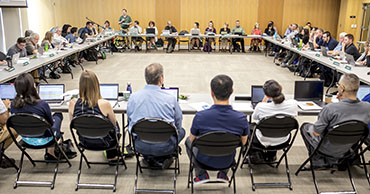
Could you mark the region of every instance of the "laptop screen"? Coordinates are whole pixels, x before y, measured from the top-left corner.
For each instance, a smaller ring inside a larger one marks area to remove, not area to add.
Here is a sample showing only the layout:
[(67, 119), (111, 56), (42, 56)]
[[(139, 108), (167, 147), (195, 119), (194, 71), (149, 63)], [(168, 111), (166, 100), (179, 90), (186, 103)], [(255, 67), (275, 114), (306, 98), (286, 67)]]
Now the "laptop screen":
[(119, 86), (119, 84), (100, 84), (100, 90), (102, 98), (106, 100), (118, 100)]
[(163, 91), (175, 97), (176, 97), (176, 98), (178, 102), (179, 96), (179, 88), (161, 88), (162, 90)]
[(0, 99), (7, 99), (12, 100), (14, 99), (16, 95), (16, 91), (14, 85), (15, 84), (0, 84)]
[(359, 89), (357, 93), (357, 97), (360, 101), (361, 100), (366, 96), (369, 94), (370, 94), (370, 86), (361, 85), (359, 88)]
[(323, 99), (324, 84), (323, 81), (296, 81), (295, 84), (294, 99), (298, 101), (322, 101)]
[(40, 85), (39, 86), (39, 95), (41, 99), (41, 100), (50, 101), (63, 101), (64, 98), (63, 95), (65, 91), (64, 86), (65, 88), (64, 84), (42, 84)]
[(251, 86), (252, 90), (251, 94), (252, 92), (251, 100), (252, 104), (256, 104), (262, 101), (265, 95), (263, 90), (263, 86), (252, 86), (252, 88)]

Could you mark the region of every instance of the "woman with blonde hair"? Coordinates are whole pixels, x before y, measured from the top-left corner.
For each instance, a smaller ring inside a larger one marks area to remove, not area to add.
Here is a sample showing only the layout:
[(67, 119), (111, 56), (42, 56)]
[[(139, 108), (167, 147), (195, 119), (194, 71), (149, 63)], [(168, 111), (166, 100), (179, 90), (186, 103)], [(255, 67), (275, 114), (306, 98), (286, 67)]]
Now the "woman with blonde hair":
[[(260, 51), (259, 44), (261, 44), (262, 40), (261, 38), (253, 38), (251, 41), (251, 45), (250, 50), (256, 51)], [(262, 35), (262, 32), (259, 27), (259, 23), (256, 23), (254, 26), (254, 27), (251, 33), (253, 35)]]
[[(115, 131), (111, 131), (107, 136), (101, 139), (91, 139), (79, 137), (80, 142), (86, 145), (93, 145), (99, 147), (110, 145), (114, 145), (117, 143), (114, 137), (116, 132), (119, 138), (120, 136), (120, 130), (114, 114), (113, 109), (109, 102), (101, 97), (99, 81), (95, 73), (91, 71), (86, 70), (81, 73), (79, 84), (79, 99), (71, 99), (69, 106), (69, 116), (71, 120), (76, 117), (86, 114), (90, 114), (99, 115), (104, 117), (108, 119), (115, 127)], [(113, 160), (117, 160), (117, 154), (115, 148), (106, 151), (108, 159)]]

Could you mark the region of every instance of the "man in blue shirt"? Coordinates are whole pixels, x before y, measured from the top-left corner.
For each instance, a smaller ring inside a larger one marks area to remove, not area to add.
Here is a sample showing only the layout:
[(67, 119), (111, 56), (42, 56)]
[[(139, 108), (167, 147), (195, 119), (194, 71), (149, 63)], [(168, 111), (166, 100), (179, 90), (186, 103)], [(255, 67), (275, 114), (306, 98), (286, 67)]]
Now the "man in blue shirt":
[[(218, 75), (211, 80), (211, 93), (214, 103), (209, 109), (198, 112), (195, 116), (192, 124), (190, 137), (189, 136), (186, 141), (187, 152), (190, 159), (191, 150), (190, 149), (192, 142), (197, 136), (214, 131), (224, 131), (241, 136), (242, 143), (245, 144), (247, 140), (247, 136), (249, 133), (249, 124), (247, 118), (243, 113), (233, 110), (232, 106), (229, 103), (229, 98), (233, 91), (233, 81), (228, 75)], [(229, 156), (217, 157), (211, 157), (203, 155), (195, 148), (193, 148), (193, 153), (196, 157), (196, 160), (201, 163), (214, 168), (226, 168), (234, 161), (235, 153)], [(200, 168), (194, 159), (196, 179), (194, 177), (194, 184), (201, 184), (209, 181), (209, 176), (206, 170)], [(218, 172), (217, 177), (217, 181), (227, 182), (229, 179), (227, 175), (228, 169)]]
[(320, 48), (323, 44), (323, 33), (324, 33), (323, 29), (320, 28), (316, 30), (316, 33), (314, 37), (314, 47), (316, 48)]
[(329, 31), (325, 31), (327, 32), (324, 32), (323, 37), (323, 42), (322, 46), (327, 47), (329, 51), (334, 50), (338, 44), (338, 41), (331, 37), (331, 35)]
[[(129, 131), (131, 134), (131, 130), (134, 124), (141, 119), (149, 117), (154, 118), (160, 118), (166, 120), (174, 125), (178, 131), (178, 143), (185, 137), (185, 131), (182, 127), (182, 112), (178, 103), (177, 98), (161, 90), (160, 86), (164, 83), (163, 68), (161, 64), (157, 63), (153, 63), (145, 68), (145, 77), (147, 85), (142, 89), (130, 96), (127, 107), (127, 113), (129, 125)], [(144, 155), (144, 162), (148, 162), (149, 165), (153, 165), (157, 166), (161, 164), (163, 168), (171, 163), (166, 162), (166, 156), (172, 154), (177, 147), (175, 137), (171, 138), (168, 142), (161, 144), (154, 144), (142, 141), (134, 137), (135, 145), (136, 150)], [(148, 157), (152, 155), (156, 157)]]
[(84, 39), (85, 35), (87, 37), (89, 37), (93, 35), (92, 27), (93, 29), (92, 25), (93, 26), (92, 22), (88, 21), (87, 23), (86, 21), (86, 27), (81, 29), (81, 31), (79, 33), (80, 38), (83, 39)]

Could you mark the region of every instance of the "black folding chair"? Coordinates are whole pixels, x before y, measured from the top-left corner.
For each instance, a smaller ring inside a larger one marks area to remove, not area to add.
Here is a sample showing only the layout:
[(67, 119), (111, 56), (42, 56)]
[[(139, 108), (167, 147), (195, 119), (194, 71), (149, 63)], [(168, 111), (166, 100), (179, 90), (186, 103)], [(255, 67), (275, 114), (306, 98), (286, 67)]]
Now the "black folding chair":
[[(350, 120), (336, 125), (330, 129), (327, 129), (326, 132), (313, 152), (309, 154), (309, 158), (303, 162), (303, 163), (298, 169), (295, 174), (297, 176), (304, 166), (310, 161), (310, 169), (312, 173), (314, 183), (317, 194), (322, 193), (319, 190), (318, 184), (316, 179), (312, 159), (315, 156), (323, 156), (329, 158), (339, 162), (336, 165), (343, 163), (345, 163), (347, 168), (350, 181), (353, 189), (352, 191), (330, 192), (331, 193), (357, 193), (357, 191), (350, 171), (349, 160), (351, 158), (357, 154), (365, 139), (369, 134), (369, 130), (368, 125), (360, 121), (354, 120)], [(334, 156), (329, 153), (324, 153), (321, 149), (321, 145), (324, 145), (329, 142), (334, 146), (337, 145), (348, 145), (346, 149), (342, 149), (343, 156), (341, 157)], [(330, 170), (333, 172), (331, 168)], [(329, 192), (322, 192), (327, 193)]]
[(15, 163), (5, 154), (5, 151), (4, 146), (5, 142), (1, 142), (0, 145), (0, 164), (5, 160), (9, 162), (16, 170), (17, 172), (19, 169)]
[[(131, 134), (130, 135), (132, 139), (135, 156), (137, 161), (136, 166), (136, 170), (134, 190), (134, 194), (141, 192), (146, 192), (176, 193), (176, 178), (180, 171), (179, 156), (178, 137), (177, 128), (167, 121), (157, 118), (143, 118), (136, 122), (133, 126), (131, 130)], [(169, 141), (171, 137), (175, 137), (176, 141), (175, 145), (177, 146), (173, 153), (171, 155), (175, 160), (175, 167), (164, 169), (157, 167), (141, 166), (139, 158), (144, 155), (137, 151), (135, 144), (135, 138), (139, 139), (143, 141), (155, 144), (159, 144), (164, 143)], [(138, 177), (138, 173), (139, 169), (142, 174), (142, 169), (163, 170), (174, 170), (174, 185), (173, 190), (167, 189), (169, 190), (149, 189), (137, 189)]]
[[(70, 127), (71, 133), (75, 143), (78, 149), (81, 154), (78, 173), (77, 180), (76, 189), (75, 187), (76, 192), (79, 188), (98, 188), (113, 189), (114, 193), (116, 190), (116, 186), (118, 174), (118, 169), (120, 161), (122, 160), (122, 164), (127, 169), (124, 159), (123, 154), (121, 151), (119, 143), (117, 133), (115, 133), (115, 128), (110, 121), (102, 116), (98, 115), (89, 114), (85, 114), (74, 118), (71, 122)], [(105, 165), (109, 165), (109, 162), (94, 162), (88, 161), (86, 156), (84, 153), (85, 150), (94, 151), (102, 151), (114, 148), (117, 150), (118, 155), (118, 159), (116, 163), (115, 176), (113, 184), (100, 184), (84, 183), (80, 183), (80, 178), (82, 170), (82, 163), (83, 159), (84, 159), (88, 168), (91, 168), (90, 164)], [(98, 141), (102, 138), (106, 137), (112, 129), (115, 134), (114, 138), (117, 143), (112, 145), (108, 145), (103, 147), (94, 146), (90, 145), (86, 145), (82, 142), (78, 142), (76, 137), (75, 130), (79, 138), (95, 139)]]
[[(249, 139), (247, 152), (245, 152), (244, 159), (245, 159), (249, 156), (251, 149), (254, 149), (262, 151), (277, 151), (282, 150), (283, 152), (279, 160), (268, 162), (254, 162), (249, 157), (248, 161), (248, 165), (250, 173), (253, 192), (258, 187), (287, 187), (292, 191), (292, 185), (290, 177), (290, 172), (288, 163), (287, 154), (293, 144), (296, 137), (298, 131), (299, 125), (297, 121), (294, 117), (287, 115), (281, 114), (277, 114), (263, 119), (258, 122), (254, 129), (252, 134)], [(276, 168), (278, 168), (283, 159), (285, 159), (285, 164), (288, 181), (287, 183), (255, 183), (253, 175), (253, 168), (252, 164), (257, 165), (266, 164)], [(285, 142), (279, 145), (266, 147), (259, 143), (253, 143), (253, 138), (256, 138), (256, 129), (259, 129), (264, 137), (275, 138), (280, 138), (285, 137), (289, 135), (289, 139)], [(243, 167), (244, 163), (242, 163), (241, 168)]]
[[(22, 152), (19, 167), (14, 185), (14, 190), (18, 186), (50, 186), (52, 190), (55, 185), (56, 176), (58, 172), (59, 163), (62, 155), (65, 160), (71, 168), (71, 164), (56, 137), (51, 127), (52, 127), (45, 119), (39, 116), (34, 114), (24, 113), (18, 113), (9, 117), (6, 124), (11, 137), (16, 145), (20, 150)], [(22, 169), (24, 157), (25, 156), (28, 158), (34, 167), (36, 166), (36, 163), (57, 163), (54, 172), (53, 179), (51, 182), (19, 181), (19, 180)], [(59, 151), (58, 157), (56, 161), (42, 160), (33, 160), (30, 156), (26, 151), (26, 149), (44, 149), (52, 146), (56, 146)], [(28, 144), (22, 140), (18, 142), (16, 138), (11, 129), (15, 130), (17, 134), (23, 138), (33, 138), (42, 137), (48, 130), (52, 136), (53, 140), (46, 144), (41, 146), (35, 146)], [(61, 142), (63, 139), (61, 136)]]
[[(192, 194), (194, 193), (193, 183), (194, 184), (193, 178), (194, 158), (199, 167), (206, 170), (215, 171), (223, 170), (231, 168), (232, 174), (228, 186), (229, 188), (233, 182), (234, 194), (236, 194), (236, 183), (235, 174), (240, 162), (241, 156), (242, 151), (244, 147), (241, 141), (241, 137), (237, 135), (223, 131), (213, 131), (215, 132), (210, 132), (199, 136), (193, 141), (190, 149), (191, 151), (189, 172), (188, 179), (188, 189), (191, 183), (191, 188)], [(199, 153), (201, 153), (204, 155), (212, 157), (219, 157), (233, 155), (238, 147), (241, 147), (238, 156), (237, 162), (233, 161), (229, 167), (223, 168), (213, 168), (196, 160), (196, 156), (194, 156), (193, 148), (197, 148)], [(222, 182), (216, 181), (209, 181), (206, 183), (220, 183)]]
[(361, 158), (361, 163), (363, 166), (366, 178), (367, 178), (369, 184), (370, 186), (370, 174), (369, 174), (367, 169), (367, 165), (370, 165), (370, 161), (367, 161), (366, 163), (365, 156), (365, 151), (366, 153), (369, 149), (370, 151), (370, 134), (369, 136), (364, 142), (364, 143), (366, 146), (365, 150), (364, 148), (363, 150), (361, 146), (360, 149), (360, 154), (359, 154)]
[[(187, 50), (190, 51), (190, 39), (187, 37), (179, 37), (178, 40), (178, 51), (182, 50), (181, 47), (181, 43), (187, 43)], [(179, 35), (181, 36), (182, 35), (189, 34), (188, 31), (184, 30), (180, 31)]]

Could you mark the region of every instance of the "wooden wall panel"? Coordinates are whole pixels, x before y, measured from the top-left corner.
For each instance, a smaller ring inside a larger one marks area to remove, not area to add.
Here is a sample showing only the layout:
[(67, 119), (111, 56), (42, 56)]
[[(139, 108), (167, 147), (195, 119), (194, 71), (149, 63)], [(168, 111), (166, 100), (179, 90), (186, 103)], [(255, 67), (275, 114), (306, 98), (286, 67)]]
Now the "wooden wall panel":
[(179, 0), (156, 0), (155, 5), (155, 21), (159, 32), (160, 34), (167, 24), (167, 21), (170, 20), (177, 30), (180, 30), (180, 14), (181, 10), (180, 9), (181, 1)]
[(274, 23), (277, 28), (279, 33), (282, 31), (283, 14), (284, 4), (284, 0), (259, 0), (258, 11), (258, 21), (260, 25), (261, 30), (264, 30), (266, 28), (269, 21), (274, 21)]
[(190, 31), (190, 29), (194, 27), (193, 26), (194, 22), (199, 22), (202, 34), (211, 18), (207, 15), (206, 9), (208, 2), (208, 0), (181, 0), (181, 6), (180, 25), (181, 25), (178, 30), (185, 30)]

